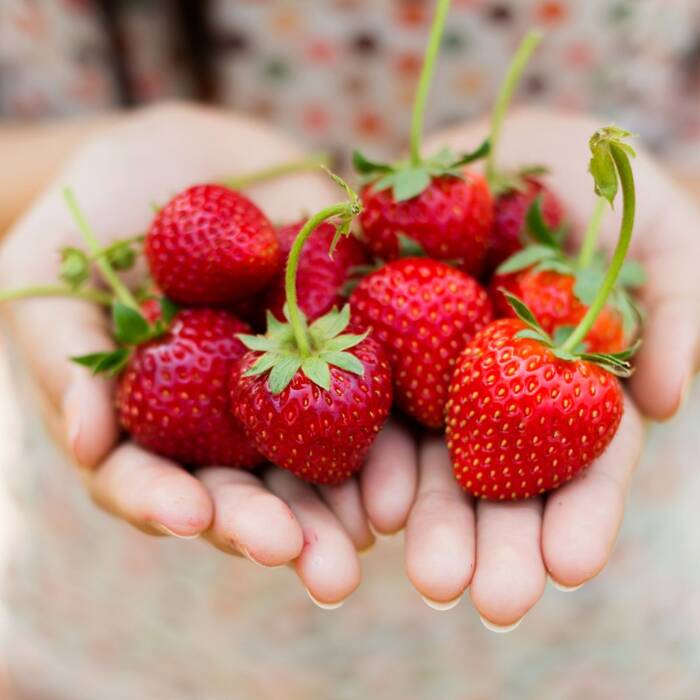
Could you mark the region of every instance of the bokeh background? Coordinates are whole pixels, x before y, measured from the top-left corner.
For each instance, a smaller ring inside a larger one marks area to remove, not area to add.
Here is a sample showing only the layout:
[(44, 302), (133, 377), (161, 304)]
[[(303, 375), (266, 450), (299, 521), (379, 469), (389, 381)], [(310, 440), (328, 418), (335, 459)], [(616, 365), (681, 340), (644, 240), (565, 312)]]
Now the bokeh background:
[[(205, 548), (201, 543), (149, 539), (96, 510), (82, 490), (76, 472), (45, 435), (31, 386), (4, 340), (0, 346), (0, 458), (1, 662), (16, 688), (0, 697), (40, 700), (185, 700), (358, 698), (476, 700), (607, 700), (642, 699), (694, 700), (700, 696), (700, 511), (696, 505), (700, 490), (700, 392), (696, 385), (682, 414), (670, 424), (651, 427), (649, 445), (636, 479), (615, 559), (602, 576), (573, 595), (548, 589), (544, 600), (512, 635), (498, 636), (486, 632), (467, 603), (441, 615), (424, 606), (403, 575), (401, 536), (380, 542), (364, 559), (364, 585), (341, 609), (330, 613), (314, 608), (288, 570), (263, 571)], [(18, 124), (24, 128), (177, 97), (215, 103), (269, 120), (314, 149), (328, 150), (345, 164), (351, 143), (376, 156), (394, 154), (405, 147), (411, 104), (433, 3), (419, 0), (237, 0), (182, 1), (0, 0), (0, 128)], [(700, 4), (695, 0), (455, 0), (426, 120), (429, 129), (486, 113), (513, 49), (526, 30), (537, 23), (549, 32), (522, 85), (520, 99), (548, 106), (595, 112), (637, 131), (667, 165), (697, 187), (700, 180)]]

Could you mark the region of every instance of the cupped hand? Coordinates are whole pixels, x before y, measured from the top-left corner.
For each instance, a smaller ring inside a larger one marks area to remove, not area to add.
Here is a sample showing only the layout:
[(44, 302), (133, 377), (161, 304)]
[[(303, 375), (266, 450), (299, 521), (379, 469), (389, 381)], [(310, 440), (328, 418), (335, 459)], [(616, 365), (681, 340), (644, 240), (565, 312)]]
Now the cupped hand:
[[(273, 467), (259, 475), (215, 466), (192, 473), (129, 442), (121, 442), (113, 405), (113, 384), (69, 362), (69, 357), (109, 349), (112, 344), (104, 312), (88, 302), (62, 299), (34, 299), (11, 303), (6, 307), (21, 347), (62, 428), (63, 442), (78, 465), (92, 498), (103, 508), (149, 534), (191, 538), (201, 535), (222, 551), (243, 555), (264, 566), (293, 565), (306, 589), (318, 603), (333, 606), (348, 596), (360, 582), (360, 566), (356, 552), (373, 543), (357, 479), (338, 487), (316, 489)], [(59, 247), (82, 244), (61, 196), (62, 187), (70, 186), (104, 245), (145, 231), (152, 213), (152, 202), (164, 202), (183, 187), (249, 172), (298, 159), (301, 154), (287, 139), (253, 121), (217, 112), (181, 106), (165, 106), (140, 112), (104, 129), (81, 148), (62, 173), (16, 225), (2, 251), (0, 265), (4, 288), (56, 283)], [(397, 449), (405, 461), (401, 468), (415, 478), (415, 451), (410, 437), (391, 426), (373, 450), (370, 468), (363, 479), (364, 499), (381, 529), (398, 529), (404, 523), (413, 494), (407, 494), (398, 505), (378, 492), (395, 479)], [(252, 187), (249, 193), (275, 223), (289, 222), (339, 199), (340, 193), (322, 176), (308, 173), (289, 176)], [(130, 281), (138, 284), (138, 270)]]
[[(633, 165), (637, 187), (637, 219), (630, 256), (642, 262), (649, 277), (640, 300), (646, 312), (643, 346), (635, 359), (636, 372), (629, 384), (623, 421), (609, 449), (579, 478), (542, 499), (513, 503), (475, 501), (457, 488), (443, 437), (427, 436), (419, 446), (417, 494), (406, 527), (406, 569), (413, 586), (435, 607), (451, 607), (469, 587), (472, 601), (487, 626), (505, 629), (517, 623), (542, 595), (548, 575), (559, 588), (577, 588), (600, 572), (609, 559), (623, 515), (627, 488), (643, 444), (642, 415), (659, 420), (670, 418), (679, 408), (700, 362), (700, 278), (695, 271), (700, 254), (700, 213), (692, 201), (641, 148)], [(506, 125), (498, 154), (503, 166), (512, 168), (540, 163), (550, 168), (550, 184), (564, 201), (576, 236), (581, 236), (595, 203), (592, 182), (587, 170), (589, 137), (602, 123), (586, 117), (536, 111), (516, 112)], [(484, 122), (434, 135), (425, 152), (448, 144), (458, 152), (481, 142), (488, 129)], [(600, 242), (610, 251), (615, 245), (617, 230), (619, 211), (606, 214)], [(409, 484), (414, 475), (406, 475)]]

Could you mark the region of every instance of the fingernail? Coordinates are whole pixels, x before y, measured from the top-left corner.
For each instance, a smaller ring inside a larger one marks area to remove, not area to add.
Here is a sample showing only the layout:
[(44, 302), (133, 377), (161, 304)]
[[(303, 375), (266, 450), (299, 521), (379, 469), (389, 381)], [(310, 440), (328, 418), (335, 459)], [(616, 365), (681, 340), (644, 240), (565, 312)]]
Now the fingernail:
[(269, 565), (262, 563), (254, 558), (246, 547), (242, 545), (238, 544), (234, 542), (234, 547), (248, 560), (252, 563), (262, 568), (269, 569), (278, 568), (283, 565)]
[(192, 540), (197, 538), (201, 535), (198, 533), (191, 535), (185, 535), (179, 534), (173, 531), (161, 523), (157, 522), (151, 522), (150, 525), (157, 530), (169, 536), (172, 536), (179, 539), (188, 540)]
[(463, 596), (460, 594), (455, 598), (451, 600), (447, 601), (437, 601), (422, 595), (421, 596), (426, 605), (435, 610), (440, 611), (447, 611), (457, 606), (460, 602)]
[(368, 523), (369, 528), (372, 533), (377, 540), (388, 540), (394, 538), (399, 532), (388, 533), (384, 533), (380, 532), (374, 527), (372, 523)]
[(320, 608), (326, 610), (332, 610), (336, 609), (340, 607), (344, 604), (345, 600), (340, 601), (335, 603), (325, 603), (318, 600), (314, 597), (308, 589), (306, 589), (307, 594), (314, 604)]
[(488, 620), (482, 616), (480, 616), (480, 619), (485, 628), (492, 632), (501, 634), (508, 633), (516, 629), (522, 622), (523, 618), (521, 618), (517, 621), (511, 625), (504, 626), (496, 624)]
[(549, 575), (549, 580), (554, 588), (562, 592), (573, 592), (580, 589), (585, 584), (583, 583), (573, 586), (567, 586), (558, 582), (553, 578)]

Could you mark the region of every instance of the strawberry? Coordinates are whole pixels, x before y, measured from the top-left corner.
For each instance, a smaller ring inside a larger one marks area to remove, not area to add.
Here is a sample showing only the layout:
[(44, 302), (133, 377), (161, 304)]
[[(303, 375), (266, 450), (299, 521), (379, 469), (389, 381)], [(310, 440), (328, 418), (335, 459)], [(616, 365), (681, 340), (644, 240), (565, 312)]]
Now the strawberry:
[(519, 319), (501, 319), (487, 326), (472, 340), (458, 360), (449, 394), (446, 435), (456, 478), (463, 488), (476, 496), (498, 500), (528, 498), (561, 485), (571, 479), (601, 454), (613, 438), (622, 416), (623, 400), (619, 380), (600, 366), (581, 360), (562, 360), (538, 340), (517, 335), (528, 327)]
[[(120, 423), (136, 442), (156, 453), (189, 465), (207, 466), (212, 465), (249, 468), (261, 464), (262, 458), (229, 413), (229, 384), (232, 367), (245, 352), (245, 348), (235, 335), (249, 330), (247, 325), (225, 311), (203, 308), (182, 310), (176, 313), (167, 332), (135, 348), (119, 379), (116, 400)], [(148, 317), (154, 317), (153, 309), (148, 308)]]
[[(577, 325), (583, 319), (588, 307), (579, 300), (574, 291), (576, 280), (574, 276), (551, 270), (537, 270), (530, 267), (522, 271), (494, 276), (489, 289), (497, 317), (515, 317), (515, 312), (500, 289), (502, 289), (519, 298), (530, 308), (541, 326), (550, 334), (554, 334), (558, 328)], [(588, 333), (585, 340), (587, 348), (590, 352), (603, 353), (619, 353), (626, 345), (624, 325), (621, 313), (609, 305), (603, 309)]]
[(629, 360), (636, 347), (617, 353), (588, 353), (583, 342), (597, 323), (621, 271), (633, 232), (635, 209), (635, 188), (629, 159), (635, 152), (622, 140), (630, 134), (613, 126), (596, 132), (590, 142), (592, 156), (590, 166), (597, 194), (612, 204), (619, 186), (623, 194), (623, 213), (617, 245), (610, 264), (588, 308), (575, 328), (559, 328), (554, 338), (544, 330), (526, 304), (504, 291), (517, 317), (497, 320), (485, 328), (469, 343), (457, 362), (446, 409), (446, 435), (456, 477), (461, 486), (475, 496), (497, 500), (528, 498), (557, 487), (575, 477), (605, 450), (617, 431), (623, 411), (623, 395), (617, 376), (630, 376)]
[[(340, 307), (344, 301), (341, 291), (351, 269), (369, 263), (367, 255), (361, 243), (352, 236), (344, 237), (338, 241), (332, 257), (328, 256), (335, 233), (335, 229), (330, 223), (322, 223), (305, 244), (299, 263), (296, 282), (300, 308), (309, 320), (313, 320), (327, 313), (334, 307)], [(265, 305), (275, 316), (278, 320), (284, 320), (283, 309), (285, 301), (284, 270), (281, 270), (273, 280), (267, 293)], [(299, 222), (279, 228), (277, 233), (282, 259), (286, 261), (294, 241), (305, 222)]]
[(350, 303), (354, 321), (361, 326), (373, 329), (373, 336), (386, 346), (391, 364), (397, 403), (401, 408), (426, 426), (437, 428), (443, 425), (444, 407), (456, 358), (475, 333), (492, 320), (492, 309), (486, 292), (474, 279), (442, 262), (424, 258), (406, 258), (388, 264), (363, 279), (352, 293)]
[[(336, 484), (346, 480), (361, 467), (368, 451), (390, 410), (392, 397), (389, 364), (382, 347), (371, 338), (365, 338), (346, 353), (354, 358), (352, 366), (357, 372), (334, 366), (330, 366), (328, 382), (319, 384), (302, 371), (297, 371), (289, 384), (279, 393), (272, 392), (264, 375), (246, 375), (261, 358), (260, 353), (250, 352), (245, 355), (232, 374), (232, 412), (266, 458), (304, 480), (317, 484)], [(335, 338), (343, 345), (342, 335)]]
[(273, 227), (259, 208), (243, 195), (220, 185), (207, 184), (190, 187), (174, 197), (156, 216), (146, 236), (145, 251), (153, 278), (161, 290), (175, 302), (190, 305), (228, 305), (262, 290), (277, 272), (280, 260), (279, 248)]
[(473, 274), (479, 273), (485, 256), (493, 219), (493, 202), (486, 180), (476, 172), (464, 171), (459, 174), (432, 177), (426, 187), (418, 194), (408, 199), (397, 198), (396, 189), (382, 189), (375, 183), (366, 185), (361, 192), (364, 208), (360, 218), (364, 240), (374, 255), (385, 260), (392, 260), (399, 257), (399, 234), (418, 244), (427, 255), (442, 260), (459, 260), (464, 270)]
[(285, 281), (287, 323), (280, 322), (268, 311), (268, 330), (265, 336), (240, 335), (241, 340), (250, 350), (232, 371), (231, 410), (259, 451), (274, 463), (303, 479), (318, 484), (337, 484), (347, 479), (361, 467), (366, 453), (389, 414), (392, 400), (391, 375), (388, 360), (381, 345), (363, 333), (354, 335), (344, 332), (350, 323), (350, 309), (347, 305), (340, 311), (332, 310), (309, 324), (297, 301), (297, 276), (304, 243), (319, 224), (332, 217), (341, 217), (336, 237), (349, 234), (350, 224), (362, 207), (357, 196), (341, 179), (332, 177), (346, 189), (350, 200), (326, 208), (307, 221), (298, 233), (289, 253)]
[(556, 230), (563, 224), (563, 208), (558, 198), (540, 179), (530, 175), (522, 178), (522, 185), (508, 188), (496, 196), (494, 204), (494, 216), (484, 272), (489, 275), (503, 262), (523, 247), (526, 215), (530, 207), (537, 198), (541, 198), (541, 211), (543, 219), (549, 229)]

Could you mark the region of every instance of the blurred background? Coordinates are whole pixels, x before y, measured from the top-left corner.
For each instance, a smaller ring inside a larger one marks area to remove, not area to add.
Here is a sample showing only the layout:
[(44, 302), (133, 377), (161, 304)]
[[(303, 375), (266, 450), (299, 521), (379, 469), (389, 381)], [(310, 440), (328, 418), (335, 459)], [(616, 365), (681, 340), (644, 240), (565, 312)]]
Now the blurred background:
[[(458, 700), (612, 700), (654, 698), (692, 700), (700, 696), (700, 616), (697, 512), (700, 394), (696, 388), (684, 413), (670, 425), (652, 427), (651, 443), (636, 479), (630, 510), (646, 517), (627, 519), (614, 560), (604, 575), (572, 597), (552, 590), (516, 633), (504, 637), (487, 633), (466, 604), (440, 616), (423, 604), (404, 577), (400, 536), (380, 543), (364, 560), (364, 585), (340, 611), (330, 614), (312, 607), (289, 571), (263, 572), (196, 543), (151, 540), (97, 510), (79, 487), (77, 476), (38, 425), (30, 386), (2, 344), (0, 358), (0, 466), (7, 489), (0, 491), (0, 558), (3, 564), (0, 665), (10, 669), (17, 694), (0, 696), (36, 700), (222, 700), (230, 698), (443, 698)], [(327, 150), (346, 166), (351, 144), (375, 157), (398, 153), (407, 143), (411, 104), (433, 7), (427, 0), (0, 0), (0, 127), (28, 134), (33, 127), (80, 118), (97, 118), (113, 110), (179, 97), (221, 105), (273, 122), (313, 149)], [(454, 0), (426, 120), (427, 129), (486, 114), (513, 50), (529, 27), (540, 24), (549, 34), (528, 71), (519, 96), (529, 103), (597, 113), (637, 131), (666, 164), (700, 192), (700, 2), (691, 0)], [(0, 198), (9, 197), (12, 173), (6, 174)]]

